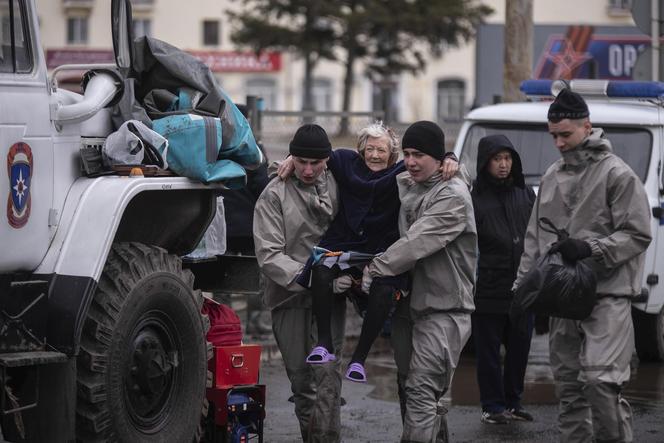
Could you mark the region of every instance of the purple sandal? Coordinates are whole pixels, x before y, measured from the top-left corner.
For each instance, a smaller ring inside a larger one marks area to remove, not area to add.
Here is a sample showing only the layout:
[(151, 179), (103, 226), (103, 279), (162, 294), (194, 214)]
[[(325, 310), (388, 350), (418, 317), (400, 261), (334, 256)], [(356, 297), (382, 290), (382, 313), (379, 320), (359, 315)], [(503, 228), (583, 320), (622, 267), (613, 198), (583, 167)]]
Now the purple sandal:
[(306, 363), (313, 364), (323, 364), (335, 361), (336, 360), (336, 356), (328, 351), (325, 347), (321, 346), (316, 346), (309, 355), (306, 359)]
[(362, 383), (366, 383), (367, 381), (365, 370), (364, 366), (360, 363), (354, 362), (349, 365), (345, 375), (347, 379), (352, 381)]

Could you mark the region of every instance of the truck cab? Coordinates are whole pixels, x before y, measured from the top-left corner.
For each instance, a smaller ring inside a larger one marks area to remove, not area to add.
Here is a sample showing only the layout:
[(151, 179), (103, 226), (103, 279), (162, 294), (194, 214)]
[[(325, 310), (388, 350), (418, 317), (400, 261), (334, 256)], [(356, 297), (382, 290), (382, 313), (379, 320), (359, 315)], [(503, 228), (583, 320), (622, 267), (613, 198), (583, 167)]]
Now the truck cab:
[[(83, 95), (59, 88), (55, 72), (49, 78), (39, 35), (39, 22), (34, 0), (0, 0), (0, 153), (7, 165), (0, 169), (0, 192), (6, 200), (6, 211), (0, 223), (0, 379), (0, 428), (3, 441), (199, 441), (203, 436), (209, 404), (205, 396), (214, 366), (206, 334), (211, 322), (202, 312), (203, 294), (194, 288), (194, 274), (183, 266), (181, 258), (195, 249), (217, 211), (217, 197), (225, 182), (208, 183), (167, 172), (149, 177), (138, 164), (138, 173), (131, 177), (113, 170), (89, 172), (81, 163), (86, 154), (99, 154), (106, 137), (114, 131), (110, 108), (123, 97), (134, 98), (125, 87), (132, 74), (133, 47), (130, 0), (111, 0), (109, 13), (116, 63), (109, 65), (77, 65), (61, 68), (85, 72)], [(230, 156), (226, 161), (242, 172), (241, 161)], [(225, 109), (237, 110), (223, 93)], [(228, 421), (228, 415), (213, 409), (209, 411)]]
[[(597, 80), (572, 80), (568, 86), (585, 97), (589, 108), (592, 125), (603, 129), (611, 142), (614, 152), (626, 162), (643, 182), (652, 209), (651, 228), (653, 239), (647, 251), (642, 293), (633, 300), (633, 311), (637, 351), (641, 359), (664, 360), (664, 285), (658, 281), (664, 276), (664, 250), (658, 242), (664, 242), (664, 219), (662, 197), (664, 193), (664, 178), (662, 171), (664, 132), (664, 84), (652, 82), (613, 82)], [(547, 80), (530, 80), (522, 83), (522, 91), (532, 100), (527, 102), (498, 104), (475, 109), (468, 114), (462, 127), (454, 149), (461, 162), (474, 176), (476, 168), (477, 146), (480, 139), (486, 135), (503, 134), (512, 141), (522, 160), (524, 175), (527, 183), (537, 191), (541, 175), (560, 156), (548, 132), (547, 121), (548, 108), (556, 90), (565, 85)]]

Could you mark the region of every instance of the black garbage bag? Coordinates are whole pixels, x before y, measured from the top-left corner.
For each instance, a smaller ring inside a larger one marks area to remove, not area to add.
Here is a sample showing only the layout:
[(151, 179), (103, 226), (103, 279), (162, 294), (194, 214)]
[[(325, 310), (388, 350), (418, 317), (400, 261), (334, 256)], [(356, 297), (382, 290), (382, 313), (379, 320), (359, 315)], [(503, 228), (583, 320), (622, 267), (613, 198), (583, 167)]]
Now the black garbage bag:
[[(511, 318), (516, 321), (524, 316), (527, 312), (554, 317), (578, 320), (584, 320), (590, 315), (596, 303), (596, 289), (597, 283), (594, 271), (582, 261), (571, 263), (564, 260), (560, 253), (551, 253), (550, 251), (539, 259), (537, 263), (524, 277), (519, 287), (515, 292), (510, 311)], [(557, 229), (547, 218), (540, 218), (540, 227), (546, 231), (556, 233), (560, 242), (569, 236), (566, 231)]]

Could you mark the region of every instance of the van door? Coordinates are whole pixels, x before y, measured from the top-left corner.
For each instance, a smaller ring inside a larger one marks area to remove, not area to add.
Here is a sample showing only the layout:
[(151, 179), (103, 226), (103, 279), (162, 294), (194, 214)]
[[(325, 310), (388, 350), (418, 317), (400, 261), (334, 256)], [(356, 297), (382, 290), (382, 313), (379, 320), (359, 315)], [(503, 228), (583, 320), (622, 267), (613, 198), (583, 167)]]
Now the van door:
[(0, 195), (6, 202), (6, 212), (0, 223), (0, 244), (4, 248), (0, 258), (0, 272), (32, 270), (40, 263), (46, 252), (50, 239), (49, 210), (52, 206), (53, 190), (53, 150), (46, 73), (42, 52), (35, 29), (36, 15), (33, 3), (22, 0), (0, 0), (0, 158), (5, 164), (0, 167)]
[(648, 251), (644, 280), (647, 285), (649, 293), (647, 304), (643, 305), (637, 305), (638, 308), (652, 314), (659, 313), (664, 305), (664, 203), (661, 198), (664, 182), (663, 164), (664, 158), (663, 148), (664, 130), (661, 126), (655, 129), (653, 140), (653, 157), (658, 157), (653, 159), (652, 182), (646, 184), (650, 204), (653, 209), (653, 215), (651, 225), (653, 239)]

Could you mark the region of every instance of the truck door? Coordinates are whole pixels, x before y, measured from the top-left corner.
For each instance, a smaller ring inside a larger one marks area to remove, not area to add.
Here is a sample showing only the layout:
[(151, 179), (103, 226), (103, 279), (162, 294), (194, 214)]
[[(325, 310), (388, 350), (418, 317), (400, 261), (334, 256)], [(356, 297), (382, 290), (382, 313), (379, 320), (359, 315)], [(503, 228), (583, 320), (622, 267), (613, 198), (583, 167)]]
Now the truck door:
[(52, 206), (53, 188), (53, 151), (45, 64), (36, 30), (37, 18), (33, 3), (22, 0), (0, 0), (0, 160), (4, 163), (0, 168), (0, 196), (4, 201), (5, 213), (0, 220), (0, 244), (4, 250), (0, 257), (0, 273), (9, 271), (32, 270), (38, 265), (44, 256), (50, 240), (49, 211)]

